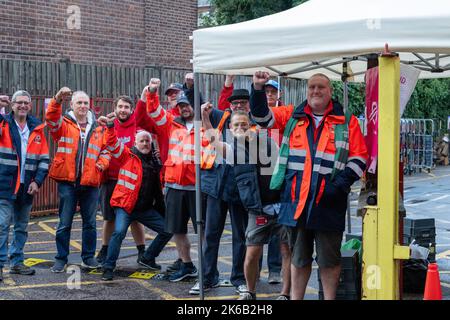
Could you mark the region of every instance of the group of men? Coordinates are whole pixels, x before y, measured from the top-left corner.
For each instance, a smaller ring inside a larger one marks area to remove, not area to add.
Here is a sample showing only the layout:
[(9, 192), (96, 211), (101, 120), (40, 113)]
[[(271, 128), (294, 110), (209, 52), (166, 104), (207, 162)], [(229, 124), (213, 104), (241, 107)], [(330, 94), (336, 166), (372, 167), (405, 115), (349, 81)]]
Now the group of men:
[[(59, 199), (59, 222), (56, 233), (57, 254), (51, 272), (64, 272), (68, 262), (72, 222), (78, 205), (82, 220), (82, 267), (92, 269), (103, 267), (102, 280), (112, 280), (121, 245), (130, 226), (138, 251), (137, 263), (154, 271), (163, 269), (155, 260), (171, 238), (176, 244), (178, 259), (166, 269), (172, 282), (198, 277), (197, 267), (192, 263), (188, 229), (189, 219), (197, 233), (195, 186), (194, 137), (194, 77), (191, 72), (185, 76), (185, 84), (173, 83), (164, 91), (169, 106), (165, 109), (160, 102), (160, 79), (152, 79), (135, 105), (130, 97), (120, 96), (114, 101), (114, 112), (96, 119), (90, 108), (90, 98), (85, 92), (62, 88), (53, 98), (47, 107), (44, 125), (31, 115), (31, 96), (25, 91), (16, 92), (9, 103), (8, 96), (0, 96), (0, 102), (11, 106), (11, 112), (0, 118), (0, 277), (9, 255), (10, 273), (32, 275), (36, 271), (24, 265), (23, 249), (27, 238), (27, 226), (33, 198), (48, 175), (57, 182)], [(311, 272), (314, 250), (323, 286), (325, 299), (335, 299), (340, 271), (340, 250), (350, 187), (364, 173), (367, 152), (357, 119), (344, 111), (338, 102), (332, 100), (331, 81), (321, 73), (309, 78), (307, 100), (297, 107), (282, 104), (280, 85), (265, 72), (255, 72), (250, 90), (233, 87), (234, 76), (227, 76), (217, 107), (202, 101), (201, 174), (203, 225), (203, 290), (207, 291), (220, 286), (217, 264), (222, 233), (229, 212), (232, 231), (232, 269), (230, 280), (241, 300), (254, 300), (262, 266), (263, 245), (268, 244), (269, 283), (283, 283), (278, 300), (303, 299)], [(104, 220), (101, 247), (96, 256), (96, 215), (99, 204)], [(48, 130), (57, 147), (49, 169), (49, 154), (44, 129)], [(157, 235), (146, 249), (144, 226), (155, 231)], [(188, 292), (193, 295), (200, 294), (200, 285), (198, 281)], [(70, 107), (64, 115), (62, 103), (70, 98)], [(8, 253), (8, 236), (11, 222), (14, 226)]]

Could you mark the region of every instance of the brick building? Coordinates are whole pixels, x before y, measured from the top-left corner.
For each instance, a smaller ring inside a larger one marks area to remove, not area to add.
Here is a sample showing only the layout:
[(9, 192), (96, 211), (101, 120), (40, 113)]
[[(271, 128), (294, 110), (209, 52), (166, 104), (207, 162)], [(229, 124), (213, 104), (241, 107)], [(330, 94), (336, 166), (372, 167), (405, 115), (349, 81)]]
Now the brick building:
[(192, 44), (189, 37), (197, 26), (198, 9), (196, 0), (56, 0), (49, 1), (38, 0), (9, 0), (0, 2), (0, 59), (17, 60), (33, 60), (53, 62), (68, 60), (72, 63), (102, 66), (139, 67), (152, 66), (185, 69), (191, 68)]

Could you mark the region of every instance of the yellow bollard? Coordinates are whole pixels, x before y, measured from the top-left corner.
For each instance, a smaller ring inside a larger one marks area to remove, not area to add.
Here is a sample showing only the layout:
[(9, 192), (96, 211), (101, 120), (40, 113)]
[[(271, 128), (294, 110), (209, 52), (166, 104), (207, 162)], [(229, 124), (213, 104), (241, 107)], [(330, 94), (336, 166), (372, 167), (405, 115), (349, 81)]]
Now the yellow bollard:
[(399, 246), (398, 232), (399, 172), (399, 129), (400, 123), (399, 100), (400, 61), (398, 57), (388, 56), (380, 56), (379, 61), (379, 86), (378, 157), (378, 179), (377, 206), (368, 206), (363, 221), (363, 291), (362, 298), (369, 300), (399, 300), (399, 259), (409, 259), (409, 247)]

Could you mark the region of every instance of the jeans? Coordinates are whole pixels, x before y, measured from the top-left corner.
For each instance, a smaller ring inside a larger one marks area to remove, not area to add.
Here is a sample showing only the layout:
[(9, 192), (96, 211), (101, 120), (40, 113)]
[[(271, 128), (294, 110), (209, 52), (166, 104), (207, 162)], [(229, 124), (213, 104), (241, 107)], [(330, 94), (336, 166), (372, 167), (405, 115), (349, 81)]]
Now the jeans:
[(245, 234), (248, 222), (248, 212), (240, 205), (225, 202), (207, 195), (206, 198), (206, 210), (205, 237), (203, 249), (204, 262), (203, 271), (204, 271), (205, 283), (211, 285), (217, 283), (219, 279), (219, 273), (217, 269), (217, 263), (220, 241), (224, 228), (228, 206), (230, 213), (232, 229), (232, 270), (230, 278), (231, 283), (235, 286), (246, 284), (244, 272), (244, 263), (246, 251)]
[(14, 225), (11, 244), (9, 248), (9, 258), (11, 267), (22, 264), (24, 260), (23, 250), (28, 236), (27, 228), (29, 220), (29, 215), (32, 205), (29, 201), (25, 202), (23, 196), (24, 188), (22, 184), (17, 195), (17, 198), (13, 200), (0, 199), (0, 268), (3, 268), (7, 262), (8, 244), (8, 236), (11, 223)]
[(60, 198), (59, 209), (59, 219), (60, 219), (56, 233), (56, 238), (57, 254), (55, 259), (60, 260), (67, 263), (70, 249), (70, 240), (72, 224), (77, 205), (79, 203), (82, 220), (82, 248), (81, 257), (83, 261), (94, 256), (96, 248), (97, 235), (96, 224), (96, 213), (98, 205), (99, 189), (95, 187), (81, 186), (78, 184), (62, 183), (58, 183), (58, 193)]
[(106, 260), (103, 266), (106, 269), (114, 269), (120, 253), (120, 248), (131, 222), (138, 221), (148, 228), (153, 230), (158, 233), (158, 234), (151, 244), (146, 250), (143, 257), (147, 260), (155, 259), (160, 253), (173, 235), (164, 231), (164, 219), (162, 215), (154, 209), (138, 212), (134, 211), (130, 214), (120, 208), (115, 208), (114, 210), (116, 215), (115, 224), (115, 229), (110, 240)]

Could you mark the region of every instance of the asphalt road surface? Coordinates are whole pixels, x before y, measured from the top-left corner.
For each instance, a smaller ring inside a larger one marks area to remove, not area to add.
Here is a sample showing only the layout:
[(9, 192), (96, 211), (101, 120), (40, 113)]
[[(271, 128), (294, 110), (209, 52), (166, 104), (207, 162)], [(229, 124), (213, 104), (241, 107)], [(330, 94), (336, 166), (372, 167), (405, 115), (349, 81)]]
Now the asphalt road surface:
[[(136, 264), (137, 250), (129, 233), (123, 243), (114, 281), (108, 282), (101, 281), (101, 271), (89, 272), (80, 268), (81, 234), (81, 219), (78, 214), (75, 219), (72, 232), (71, 251), (68, 273), (54, 274), (50, 271), (56, 251), (54, 239), (58, 220), (56, 216), (33, 219), (29, 226), (29, 237), (25, 248), (27, 265), (33, 266), (36, 270), (36, 276), (24, 276), (9, 274), (7, 269), (4, 270), (4, 282), (0, 284), (0, 299), (102, 300), (153, 300), (198, 299), (198, 296), (191, 296), (188, 292), (195, 280), (172, 283), (164, 279), (164, 269), (177, 258), (174, 242), (170, 242), (157, 260), (163, 267), (163, 274), (147, 271)], [(450, 167), (439, 167), (430, 173), (419, 173), (405, 178), (405, 204), (408, 217), (430, 217), (435, 219), (437, 231), (437, 260), (439, 267), (444, 299), (450, 299), (450, 183)], [(221, 279), (229, 280), (232, 260), (231, 227), (228, 220), (222, 237), (218, 264)], [(268, 276), (266, 258), (263, 267), (257, 289), (259, 299), (275, 300), (282, 285), (271, 285), (266, 281)], [(230, 286), (224, 281), (222, 286), (206, 293), (206, 299), (233, 300), (238, 297), (234, 287)], [(358, 187), (354, 186), (351, 198), (351, 232), (361, 234), (361, 218), (356, 216), (357, 195)], [(305, 298), (309, 300), (318, 300), (317, 266), (314, 267)], [(191, 225), (189, 236), (192, 243), (192, 255), (194, 263), (197, 264), (198, 249), (196, 236)], [(102, 222), (100, 214), (97, 218), (98, 237), (97, 250), (101, 247), (101, 230)], [(422, 299), (422, 295), (410, 295), (405, 295), (405, 299)], [(149, 239), (156, 235), (152, 232), (147, 230)]]

